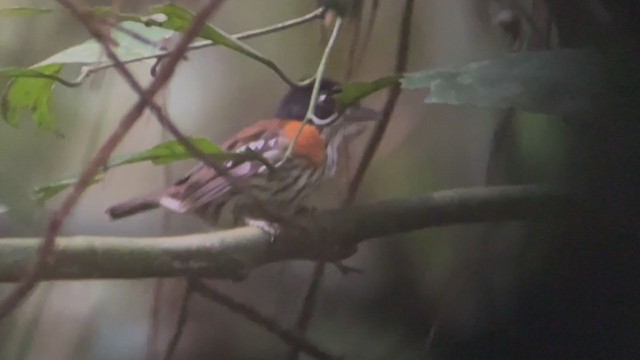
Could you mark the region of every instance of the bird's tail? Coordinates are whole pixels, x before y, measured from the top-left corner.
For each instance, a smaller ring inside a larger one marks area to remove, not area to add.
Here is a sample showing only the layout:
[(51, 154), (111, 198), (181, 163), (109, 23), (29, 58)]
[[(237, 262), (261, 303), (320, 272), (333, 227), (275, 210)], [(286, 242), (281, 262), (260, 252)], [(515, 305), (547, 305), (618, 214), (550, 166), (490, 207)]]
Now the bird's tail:
[(149, 194), (149, 195), (138, 197), (110, 207), (104, 212), (113, 220), (115, 220), (133, 215), (150, 210), (158, 208), (160, 205), (159, 200), (162, 194)]

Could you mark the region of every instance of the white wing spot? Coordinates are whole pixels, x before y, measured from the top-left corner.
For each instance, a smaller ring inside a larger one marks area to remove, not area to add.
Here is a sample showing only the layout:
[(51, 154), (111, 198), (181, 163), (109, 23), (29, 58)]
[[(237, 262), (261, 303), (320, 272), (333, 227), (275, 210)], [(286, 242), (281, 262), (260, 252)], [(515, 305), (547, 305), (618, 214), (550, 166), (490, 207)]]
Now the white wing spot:
[(159, 202), (161, 206), (175, 212), (182, 213), (186, 212), (186, 209), (181, 201), (174, 198), (165, 196), (160, 199)]
[(254, 151), (258, 151), (262, 149), (265, 143), (266, 142), (262, 139), (250, 143), (249, 145), (248, 145), (250, 149)]

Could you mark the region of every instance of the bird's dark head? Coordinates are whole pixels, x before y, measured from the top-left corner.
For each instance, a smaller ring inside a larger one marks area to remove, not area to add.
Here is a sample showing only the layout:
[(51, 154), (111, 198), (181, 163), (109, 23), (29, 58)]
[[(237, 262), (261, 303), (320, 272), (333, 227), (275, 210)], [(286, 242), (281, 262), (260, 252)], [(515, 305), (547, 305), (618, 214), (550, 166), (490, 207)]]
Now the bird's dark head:
[[(355, 104), (345, 107), (333, 98), (334, 96), (342, 92), (341, 84), (331, 79), (323, 78), (320, 83), (319, 90), (314, 111), (315, 119), (311, 119), (311, 123), (321, 128), (347, 123), (375, 120), (380, 119), (380, 113), (374, 110)], [(304, 120), (310, 105), (314, 84), (312, 81), (309, 85), (291, 88), (282, 99), (276, 112), (276, 117), (280, 119), (295, 120)]]

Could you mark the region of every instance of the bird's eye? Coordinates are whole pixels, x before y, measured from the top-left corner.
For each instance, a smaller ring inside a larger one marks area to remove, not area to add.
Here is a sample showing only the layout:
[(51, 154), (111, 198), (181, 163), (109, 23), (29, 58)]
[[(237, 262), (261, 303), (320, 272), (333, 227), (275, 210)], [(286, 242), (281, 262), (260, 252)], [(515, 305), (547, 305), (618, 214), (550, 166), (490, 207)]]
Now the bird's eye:
[(336, 107), (336, 103), (331, 95), (326, 93), (323, 93), (318, 96), (315, 109), (315, 113), (316, 117), (322, 120), (330, 119), (330, 118), (334, 117), (337, 111)]

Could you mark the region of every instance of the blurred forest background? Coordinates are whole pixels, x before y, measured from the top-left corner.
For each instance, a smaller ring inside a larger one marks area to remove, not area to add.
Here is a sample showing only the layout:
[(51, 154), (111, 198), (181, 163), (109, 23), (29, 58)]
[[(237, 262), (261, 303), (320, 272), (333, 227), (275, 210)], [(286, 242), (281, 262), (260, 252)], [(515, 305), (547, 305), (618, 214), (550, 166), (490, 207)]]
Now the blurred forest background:
[[(638, 191), (627, 187), (638, 179), (637, 127), (618, 127), (602, 137), (623, 136), (617, 147), (578, 148), (570, 124), (546, 115), (450, 106), (424, 104), (425, 91), (404, 91), (357, 201), (361, 203), (460, 187), (567, 180), (567, 172), (579, 178), (585, 169), (573, 154), (601, 154), (597, 161), (612, 168), (591, 170), (595, 175), (616, 173), (599, 180), (615, 200), (617, 238), (598, 237), (600, 224), (614, 224), (595, 217), (589, 229), (582, 222), (550, 224), (496, 223), (435, 228), (365, 243), (347, 264), (363, 269), (365, 274), (344, 276), (329, 267), (309, 336), (324, 348), (350, 359), (396, 359), (633, 358), (638, 348), (637, 246), (637, 227), (624, 228), (634, 213), (629, 204)], [(145, 359), (156, 280), (130, 281), (76, 281), (43, 283), (15, 315), (0, 323), (0, 359)], [(52, 109), (64, 139), (38, 128), (26, 118), (18, 130), (0, 123), (0, 194), (8, 203), (20, 204), (20, 218), (10, 218), (0, 212), (0, 236), (40, 236), (45, 215), (59, 204), (59, 197), (41, 209), (28, 199), (32, 188), (77, 173), (137, 98), (112, 70), (95, 76), (80, 88), (55, 87)], [(287, 85), (258, 63), (223, 48), (209, 48), (189, 53), (161, 98), (185, 135), (206, 136), (217, 143), (244, 126), (272, 114)], [(518, 9), (531, 10), (531, 1), (453, 0), (417, 0), (413, 16), (409, 71), (413, 71), (492, 58), (513, 50), (513, 37), (500, 19), (501, 11), (518, 2)], [(153, 236), (201, 231), (204, 227), (195, 220), (158, 211), (111, 223), (103, 212), (109, 205), (171, 182), (194, 164), (190, 160), (163, 167), (143, 164), (110, 171), (103, 182), (89, 189), (63, 229), (65, 235)], [(215, 304), (194, 297), (185, 333), (177, 350), (177, 359), (283, 359), (287, 346), (261, 328)], [(71, 16), (63, 12), (34, 18), (0, 18), (0, 67), (28, 66), (90, 37)], [(314, 264), (307, 262), (287, 262), (257, 269), (242, 283), (221, 282), (218, 287), (279, 320), (282, 324), (293, 325)], [(296, 79), (313, 75), (323, 48), (318, 22), (247, 41)], [(310, 12), (317, 4), (311, 0), (228, 0), (211, 22), (230, 33), (262, 27)], [(393, 72), (398, 27), (404, 1), (382, 0), (370, 43), (353, 79), (370, 80)], [(598, 46), (597, 30), (579, 20), (589, 18), (590, 7), (571, 1), (549, 1), (566, 26), (554, 28), (551, 46)], [(184, 284), (178, 280), (163, 280), (156, 351), (161, 352), (171, 334)], [(116, 152), (140, 151), (170, 138), (151, 115), (144, 116)], [(345, 71), (349, 36), (342, 36), (328, 68), (329, 75), (340, 80)], [(501, 127), (509, 134), (488, 172), (495, 130)], [(120, 1), (123, 10), (144, 14), (153, 1)], [(54, 2), (4, 0), (0, 6), (54, 7)], [(344, 195), (344, 183), (338, 182), (326, 190), (337, 203)], [(148, 82), (150, 62), (132, 66), (141, 81)], [(386, 99), (383, 91), (365, 100), (365, 104), (379, 109)], [(204, 2), (183, 0), (175, 2), (195, 10)], [(626, 31), (631, 22), (620, 25), (623, 36), (638, 36), (640, 32)], [(636, 92), (628, 111), (635, 111), (639, 101)], [(86, 1), (92, 5), (110, 5), (111, 1)], [(621, 168), (613, 159), (630, 158)], [(597, 126), (578, 136), (592, 136)], [(640, 12), (625, 14), (637, 21)]]

